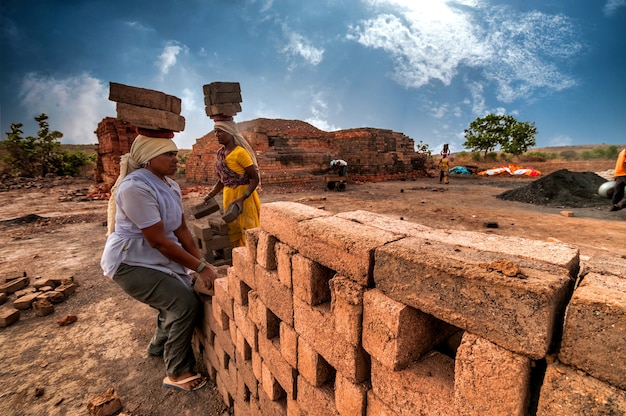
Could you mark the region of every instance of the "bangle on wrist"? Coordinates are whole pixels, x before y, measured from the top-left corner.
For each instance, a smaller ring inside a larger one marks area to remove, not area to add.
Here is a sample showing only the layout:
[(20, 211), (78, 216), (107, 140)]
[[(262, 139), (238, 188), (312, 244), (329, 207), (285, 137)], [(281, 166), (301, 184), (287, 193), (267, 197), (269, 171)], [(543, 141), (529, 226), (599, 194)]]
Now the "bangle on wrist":
[(204, 269), (206, 267), (206, 263), (204, 258), (200, 260), (200, 263), (196, 269), (196, 273), (201, 273)]

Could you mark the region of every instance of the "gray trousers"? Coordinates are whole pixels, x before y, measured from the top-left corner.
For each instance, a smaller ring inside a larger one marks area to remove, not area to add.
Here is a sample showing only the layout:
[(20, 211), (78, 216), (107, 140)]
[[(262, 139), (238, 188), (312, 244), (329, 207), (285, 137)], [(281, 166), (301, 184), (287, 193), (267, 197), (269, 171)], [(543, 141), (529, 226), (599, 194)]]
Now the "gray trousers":
[(136, 266), (130, 266), (122, 263), (117, 270), (113, 279), (126, 293), (135, 299), (158, 310), (156, 330), (148, 348), (148, 352), (154, 355), (163, 354), (167, 375), (177, 377), (193, 371), (195, 363), (195, 359), (191, 343), (194, 329), (197, 324), (202, 312), (200, 300), (192, 289), (174, 277), (160, 271), (148, 268)]

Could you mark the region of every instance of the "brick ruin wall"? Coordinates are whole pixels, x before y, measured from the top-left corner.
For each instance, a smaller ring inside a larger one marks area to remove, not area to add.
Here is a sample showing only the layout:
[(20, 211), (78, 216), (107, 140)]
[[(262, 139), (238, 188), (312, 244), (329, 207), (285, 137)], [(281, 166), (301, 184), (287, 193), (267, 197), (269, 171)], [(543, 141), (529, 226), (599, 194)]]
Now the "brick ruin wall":
[(194, 346), (227, 405), (234, 407), (235, 415), (384, 415), (521, 415), (626, 414), (626, 261), (621, 258), (582, 263), (577, 248), (568, 245), (465, 231), (447, 232), (362, 211), (335, 214), (293, 202), (276, 202), (263, 205), (260, 228), (247, 231), (248, 246), (232, 249), (232, 264), (215, 283), (215, 295), (203, 298), (205, 318), (194, 337)]
[[(262, 184), (281, 184), (308, 183), (323, 180), (332, 159), (345, 159), (348, 163), (348, 174), (352, 180), (374, 180), (407, 178), (416, 175), (419, 167), (423, 165), (423, 156), (414, 151), (414, 140), (400, 133), (382, 129), (365, 128), (325, 132), (301, 121), (293, 120), (256, 119), (251, 121), (238, 123), (239, 129), (255, 150), (259, 166)], [(215, 169), (215, 153), (220, 146), (212, 132), (196, 141), (186, 163), (186, 178), (192, 182), (212, 184), (216, 182)]]
[(127, 122), (122, 121), (116, 118), (109, 117), (105, 117), (98, 125), (95, 133), (98, 139), (97, 152), (98, 155), (95, 172), (95, 182), (109, 189), (113, 186), (119, 174), (120, 169), (119, 165), (121, 155), (129, 152), (133, 141), (137, 135), (136, 131), (136, 127)]

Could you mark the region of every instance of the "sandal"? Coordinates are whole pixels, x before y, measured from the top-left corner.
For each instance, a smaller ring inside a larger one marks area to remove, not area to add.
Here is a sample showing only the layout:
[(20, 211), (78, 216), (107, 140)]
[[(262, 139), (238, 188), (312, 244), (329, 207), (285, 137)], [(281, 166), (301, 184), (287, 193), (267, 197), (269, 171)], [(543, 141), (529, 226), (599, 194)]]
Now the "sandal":
[[(163, 381), (163, 387), (170, 388), (187, 391), (192, 391), (197, 390), (201, 388), (206, 385), (207, 381), (201, 374), (197, 373), (197, 374), (179, 381), (175, 381), (169, 378), (170, 377), (165, 377)], [(185, 387), (185, 384), (198, 379), (202, 380), (200, 383), (192, 387)]]

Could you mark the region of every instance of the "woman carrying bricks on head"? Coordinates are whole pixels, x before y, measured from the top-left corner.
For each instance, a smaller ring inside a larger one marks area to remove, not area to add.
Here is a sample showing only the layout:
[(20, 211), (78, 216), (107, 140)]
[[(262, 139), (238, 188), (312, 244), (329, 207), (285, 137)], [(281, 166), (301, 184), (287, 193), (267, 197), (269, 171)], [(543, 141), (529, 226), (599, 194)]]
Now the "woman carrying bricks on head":
[(223, 147), (216, 153), (216, 171), (218, 180), (205, 199), (212, 198), (223, 190), (223, 207), (225, 211), (233, 204), (238, 205), (240, 213), (234, 220), (228, 223), (229, 237), (232, 247), (244, 246), (246, 242), (246, 230), (260, 226), (260, 199), (256, 190), (260, 180), (257, 160), (254, 151), (249, 143), (239, 131), (232, 117), (215, 117), (214, 131), (218, 141)]
[(195, 244), (191, 232), (184, 219), (181, 190), (178, 184), (168, 177), (176, 172), (178, 149), (172, 140), (173, 132), (154, 131), (138, 129), (140, 134), (135, 138), (129, 153), (122, 156), (120, 163), (120, 174), (112, 190), (108, 213), (108, 236), (101, 261), (104, 275), (111, 278), (130, 296), (158, 310), (155, 334), (149, 344), (148, 353), (152, 356), (163, 356), (167, 376), (163, 381), (163, 386), (188, 391), (197, 390), (206, 384), (206, 378), (194, 371), (195, 359), (191, 344), (193, 332), (201, 316), (202, 310), (201, 302), (193, 290), (192, 270), (196, 272), (199, 279), (208, 287), (218, 276), (213, 266), (207, 264)]

